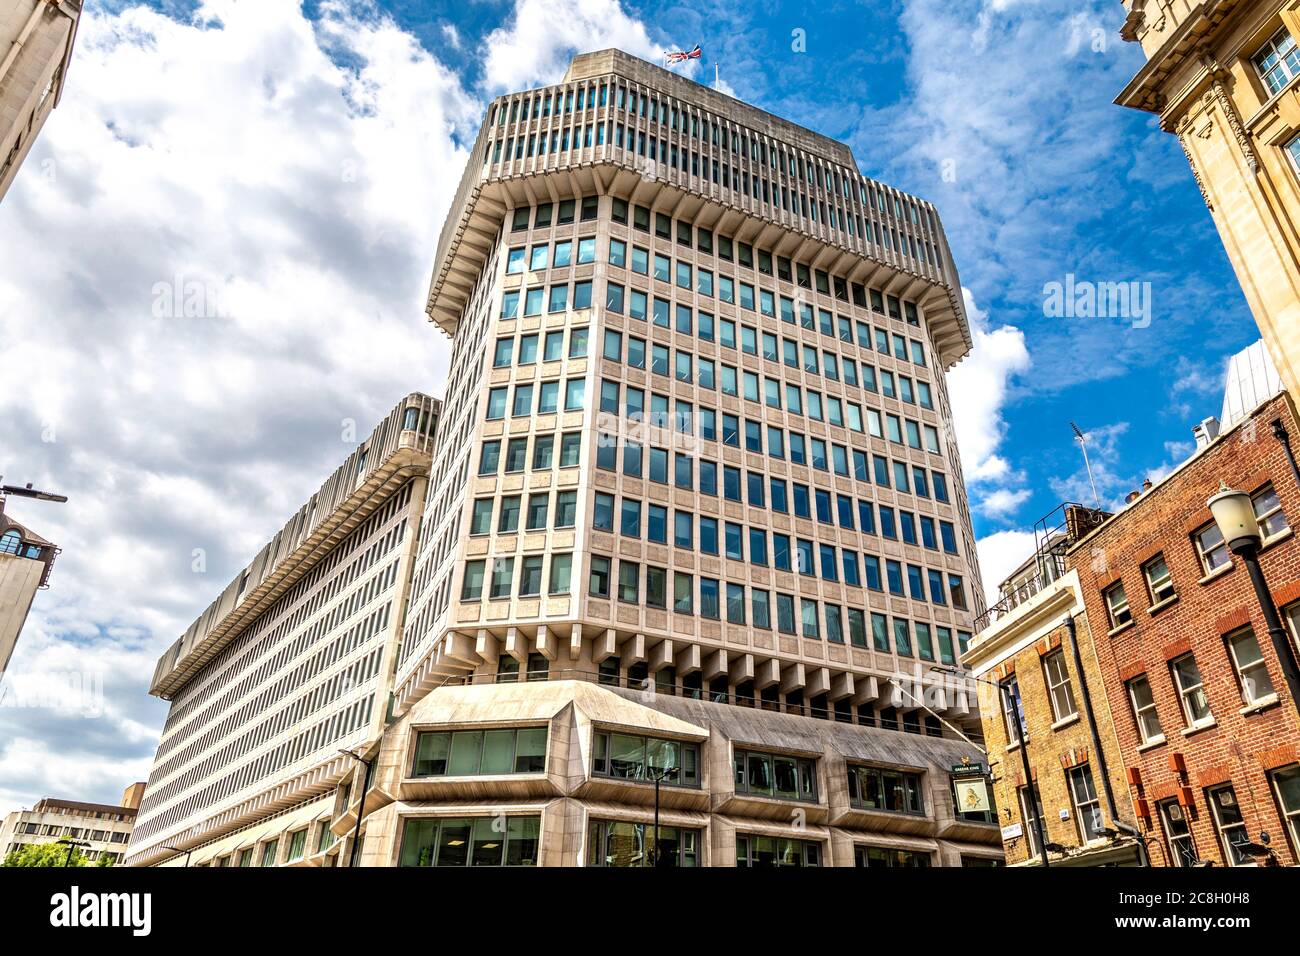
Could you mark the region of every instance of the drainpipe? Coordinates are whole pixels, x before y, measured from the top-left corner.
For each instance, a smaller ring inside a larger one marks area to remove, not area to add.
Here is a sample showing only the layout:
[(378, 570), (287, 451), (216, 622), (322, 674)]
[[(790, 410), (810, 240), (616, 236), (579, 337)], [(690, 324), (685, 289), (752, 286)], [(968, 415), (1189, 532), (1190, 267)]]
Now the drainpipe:
[(1292, 449), (1290, 437), (1280, 417), (1272, 422), (1272, 433), (1282, 446), (1296, 483), (1300, 486), (1300, 469), (1297, 465), (1297, 461)]
[(1065, 622), (1073, 659), (1078, 675), (1085, 712), (1102, 779), (1103, 788), (1111, 818), (1115, 828), (1134, 837), (1137, 841), (1139, 866), (1150, 866), (1146, 853), (1144, 839), (1136, 827), (1123, 821), (1119, 816), (1104, 751), (1079, 648), (1073, 615), (1067, 615)]

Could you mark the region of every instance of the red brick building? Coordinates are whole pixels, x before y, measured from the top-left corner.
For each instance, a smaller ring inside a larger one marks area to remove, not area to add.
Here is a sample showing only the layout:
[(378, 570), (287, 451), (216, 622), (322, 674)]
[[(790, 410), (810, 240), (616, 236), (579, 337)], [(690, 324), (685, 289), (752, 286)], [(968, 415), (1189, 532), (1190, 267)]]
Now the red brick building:
[(1300, 721), (1245, 566), (1225, 548), (1205, 504), (1223, 482), (1252, 494), (1265, 537), (1259, 561), (1295, 648), (1300, 619), (1300, 544), (1293, 530), (1300, 522), (1300, 488), (1284, 445), (1273, 432), (1277, 420), (1299, 444), (1296, 410), (1286, 393), (1272, 397), (1071, 548), (1068, 561), (1077, 569), (1109, 707), (1120, 743), (1124, 774), (1155, 865), (1240, 865), (1270, 861), (1293, 865), (1300, 861)]

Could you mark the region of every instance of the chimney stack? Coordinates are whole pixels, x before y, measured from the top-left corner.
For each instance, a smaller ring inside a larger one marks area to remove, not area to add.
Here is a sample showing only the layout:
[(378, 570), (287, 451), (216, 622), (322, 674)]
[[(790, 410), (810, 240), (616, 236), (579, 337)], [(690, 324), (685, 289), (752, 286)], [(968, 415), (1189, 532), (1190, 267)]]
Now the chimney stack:
[(1198, 449), (1206, 447), (1218, 438), (1220, 431), (1220, 423), (1218, 417), (1210, 416), (1192, 428), (1194, 437)]

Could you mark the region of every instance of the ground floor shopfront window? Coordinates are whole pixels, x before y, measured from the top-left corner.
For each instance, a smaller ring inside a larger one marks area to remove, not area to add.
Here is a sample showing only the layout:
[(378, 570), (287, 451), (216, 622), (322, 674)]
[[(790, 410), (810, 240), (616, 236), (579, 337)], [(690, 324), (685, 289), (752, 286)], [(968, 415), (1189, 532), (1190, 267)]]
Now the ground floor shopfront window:
[(816, 867), (821, 865), (821, 845), (815, 842), (787, 838), (737, 834), (736, 838), (737, 856), (737, 866), (753, 868), (794, 867)]
[[(654, 866), (654, 828), (652, 824), (606, 821), (592, 821), (589, 827), (588, 866), (625, 867)], [(699, 865), (700, 831), (662, 825), (659, 830), (659, 865), (665, 867), (695, 867)]]
[(405, 822), (399, 866), (537, 866), (540, 825), (540, 816), (484, 816), (457, 818), (411, 818)]

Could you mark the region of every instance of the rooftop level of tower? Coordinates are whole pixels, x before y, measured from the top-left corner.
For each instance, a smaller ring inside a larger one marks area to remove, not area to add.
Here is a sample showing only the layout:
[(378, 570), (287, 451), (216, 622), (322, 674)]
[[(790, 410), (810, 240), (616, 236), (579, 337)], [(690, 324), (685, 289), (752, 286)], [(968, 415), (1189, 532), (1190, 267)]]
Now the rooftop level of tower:
[(849, 146), (839, 141), (818, 133), (677, 73), (617, 49), (608, 49), (575, 55), (561, 82), (565, 83), (612, 74), (697, 104), (711, 112), (732, 117), (736, 122), (777, 139), (792, 143), (831, 162), (856, 170), (856, 162)]
[(594, 196), (612, 196), (798, 262), (829, 277), (829, 282), (904, 298), (920, 307), (942, 366), (948, 368), (970, 351), (972, 340), (962, 298), (960, 279), (935, 208), (929, 203), (861, 175), (848, 146), (620, 51), (609, 50), (577, 55), (560, 83), (500, 96), (489, 106), (439, 238), (426, 308), (432, 321), (453, 336), (472, 301), (492, 296), (490, 267), (507, 215), (521, 207)]

